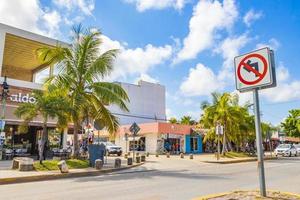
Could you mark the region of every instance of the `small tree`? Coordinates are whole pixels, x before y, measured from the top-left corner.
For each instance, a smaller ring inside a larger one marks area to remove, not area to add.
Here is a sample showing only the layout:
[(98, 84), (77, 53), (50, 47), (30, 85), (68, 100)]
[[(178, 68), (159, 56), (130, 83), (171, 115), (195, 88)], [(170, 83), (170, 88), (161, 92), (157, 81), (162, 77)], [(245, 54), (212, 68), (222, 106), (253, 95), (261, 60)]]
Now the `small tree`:
[(42, 124), (43, 129), (42, 133), (41, 142), (39, 142), (39, 158), (41, 164), (42, 162), (44, 153), (45, 145), (47, 141), (48, 137), (47, 124), (49, 119), (56, 118), (58, 126), (61, 127), (67, 125), (67, 120), (68, 104), (65, 99), (63, 95), (61, 95), (57, 92), (51, 92), (38, 90), (34, 90), (32, 94), (35, 99), (35, 103), (23, 103), (16, 109), (15, 114), (18, 117), (24, 119), (23, 126), (28, 126), (28, 123), (38, 116), (41, 116), (43, 120), (43, 126)]
[(171, 117), (168, 121), (172, 124), (177, 124), (178, 122), (178, 121), (175, 117)]
[(284, 130), (284, 132), (286, 132), (288, 136), (295, 137), (300, 137), (300, 109), (293, 109), (289, 111), (289, 114), (287, 118), (281, 124)]

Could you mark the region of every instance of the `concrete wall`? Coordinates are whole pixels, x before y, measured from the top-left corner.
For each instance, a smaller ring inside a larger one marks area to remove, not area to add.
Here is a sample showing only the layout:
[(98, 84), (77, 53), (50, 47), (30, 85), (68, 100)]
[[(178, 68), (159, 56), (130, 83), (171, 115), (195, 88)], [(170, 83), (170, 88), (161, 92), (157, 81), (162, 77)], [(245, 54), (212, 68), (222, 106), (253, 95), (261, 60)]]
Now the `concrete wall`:
[(128, 103), (129, 112), (125, 112), (121, 110), (115, 106), (111, 106), (108, 108), (120, 118), (120, 125), (131, 124), (134, 122), (139, 123), (145, 123), (149, 122), (162, 121), (166, 120), (165, 92), (165, 87), (159, 84), (151, 83), (143, 81), (140, 81), (138, 85), (131, 84), (125, 83), (119, 83), (124, 89), (127, 93), (130, 99), (130, 103)]

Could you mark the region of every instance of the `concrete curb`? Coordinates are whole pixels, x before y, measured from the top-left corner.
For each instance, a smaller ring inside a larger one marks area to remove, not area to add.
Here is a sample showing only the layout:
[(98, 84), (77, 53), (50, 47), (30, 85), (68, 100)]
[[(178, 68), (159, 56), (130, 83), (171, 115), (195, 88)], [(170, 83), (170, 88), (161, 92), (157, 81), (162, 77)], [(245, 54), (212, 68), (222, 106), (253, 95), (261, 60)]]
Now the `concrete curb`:
[[(255, 191), (259, 191), (257, 190), (234, 190), (236, 191), (228, 192), (220, 193), (207, 195), (194, 198), (193, 200), (208, 200), (212, 198), (218, 198), (235, 192), (240, 192)], [(294, 196), (298, 198), (299, 197), (300, 199), (300, 195), (295, 193), (286, 192), (282, 192), (277, 190), (267, 190), (267, 192), (278, 192), (282, 194)]]
[(57, 179), (70, 178), (80, 177), (91, 176), (96, 176), (100, 175), (114, 172), (124, 170), (143, 165), (145, 163), (143, 163), (134, 164), (134, 165), (118, 168), (103, 169), (98, 171), (77, 172), (66, 173), (54, 174), (34, 175), (32, 176), (18, 177), (0, 178), (0, 185), (13, 184), (18, 183), (22, 183), (40, 181), (53, 180)]
[[(233, 160), (217, 161), (201, 161), (205, 163), (220, 164), (232, 164), (237, 163), (250, 162), (257, 161), (257, 158), (249, 158), (247, 159), (239, 159)], [(276, 157), (268, 157), (264, 158), (264, 160), (275, 160), (279, 158)]]

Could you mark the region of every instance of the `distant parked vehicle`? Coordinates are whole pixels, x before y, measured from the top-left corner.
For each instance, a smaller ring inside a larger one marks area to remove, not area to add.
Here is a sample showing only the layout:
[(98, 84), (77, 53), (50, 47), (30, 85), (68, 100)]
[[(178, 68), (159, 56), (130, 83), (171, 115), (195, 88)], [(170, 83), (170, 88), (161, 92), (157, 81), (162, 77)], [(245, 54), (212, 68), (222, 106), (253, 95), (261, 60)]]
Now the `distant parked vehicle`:
[(300, 144), (295, 144), (297, 145), (294, 145), (297, 151), (297, 155), (300, 155)]
[(106, 147), (106, 149), (107, 155), (116, 154), (119, 156), (123, 155), (122, 154), (122, 148), (119, 146), (111, 142), (102, 142)]
[(280, 144), (275, 150), (275, 155), (276, 157), (280, 155), (283, 156), (289, 156), (289, 157), (293, 156), (297, 156), (297, 151), (294, 145), (290, 144)]

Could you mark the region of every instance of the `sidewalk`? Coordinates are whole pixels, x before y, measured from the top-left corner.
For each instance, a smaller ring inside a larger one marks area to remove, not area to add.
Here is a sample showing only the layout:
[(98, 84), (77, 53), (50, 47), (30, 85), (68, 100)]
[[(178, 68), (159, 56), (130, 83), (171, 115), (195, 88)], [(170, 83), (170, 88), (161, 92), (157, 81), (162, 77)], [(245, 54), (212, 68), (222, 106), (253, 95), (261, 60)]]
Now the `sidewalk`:
[[(237, 157), (233, 158), (221, 157), (220, 158), (218, 161), (214, 153), (208, 153), (210, 154), (206, 154), (194, 155), (194, 159), (196, 160), (200, 160), (198, 161), (207, 163), (224, 164), (230, 164), (235, 163), (246, 162), (257, 161), (257, 157), (256, 156), (252, 157)], [(266, 151), (264, 160), (277, 159), (273, 154), (272, 158), (271, 155), (268, 151), (267, 153)]]
[[(218, 161), (214, 153), (203, 153), (201, 154), (195, 154), (194, 153), (193, 158), (191, 161), (195, 162), (199, 162), (217, 164), (230, 164), (234, 163), (247, 162), (256, 161), (257, 159), (257, 157), (256, 156), (252, 157), (244, 157), (228, 158), (224, 157), (226, 158), (221, 157)], [(159, 159), (173, 159), (182, 160), (180, 157), (180, 155), (171, 155), (170, 158), (166, 158), (166, 155), (161, 155), (160, 154)], [(271, 159), (270, 154), (271, 153), (266, 152), (265, 160), (273, 159), (277, 159), (273, 154), (273, 157)], [(190, 154), (185, 154), (184, 157), (185, 160), (190, 160), (189, 155)]]
[[(105, 173), (109, 173), (134, 167), (141, 165), (142, 163), (136, 164), (135, 162), (133, 165), (129, 166), (128, 167), (127, 162), (124, 158), (120, 157), (122, 161), (121, 168), (114, 168), (114, 159), (118, 157), (109, 157), (106, 164), (104, 164), (103, 168), (100, 170), (96, 170), (95, 168), (75, 169), (71, 169), (70, 168), (69, 173), (64, 173), (62, 174), (59, 170), (51, 171), (36, 171), (20, 172), (22, 171), (8, 169), (7, 166), (11, 167), (11, 160), (10, 163), (7, 161), (0, 161), (0, 185), (7, 184), (26, 182), (39, 181), (48, 180), (71, 177), (94, 176), (100, 175)], [(7, 168), (5, 169), (2, 168)]]

